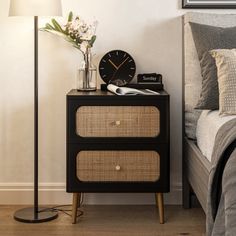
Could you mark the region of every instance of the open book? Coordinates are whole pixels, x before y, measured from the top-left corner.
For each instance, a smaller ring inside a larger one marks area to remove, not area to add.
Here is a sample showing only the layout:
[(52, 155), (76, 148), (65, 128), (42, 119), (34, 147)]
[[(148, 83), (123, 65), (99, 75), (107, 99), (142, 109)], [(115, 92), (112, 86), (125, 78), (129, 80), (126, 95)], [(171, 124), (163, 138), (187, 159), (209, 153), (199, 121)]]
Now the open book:
[(161, 94), (159, 93), (158, 92), (147, 89), (141, 90), (133, 88), (125, 87), (119, 87), (115, 85), (111, 84), (110, 83), (107, 87), (108, 90), (118, 95), (157, 95)]

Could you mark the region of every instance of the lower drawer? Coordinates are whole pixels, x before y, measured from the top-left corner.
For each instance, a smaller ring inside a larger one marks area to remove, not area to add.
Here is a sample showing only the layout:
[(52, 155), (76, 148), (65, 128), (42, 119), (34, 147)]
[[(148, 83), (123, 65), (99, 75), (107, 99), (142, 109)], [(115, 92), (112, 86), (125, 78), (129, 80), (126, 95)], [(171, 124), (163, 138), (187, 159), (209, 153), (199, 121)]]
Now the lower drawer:
[(76, 173), (77, 177), (80, 181), (89, 182), (146, 182), (144, 181), (152, 182), (156, 182), (160, 177), (160, 155), (155, 151), (81, 151), (77, 154), (76, 161)]
[(106, 144), (101, 143), (87, 144), (75, 144), (69, 143), (67, 146), (67, 183), (66, 188), (67, 192), (99, 193), (102, 192), (118, 193), (123, 192), (141, 192), (145, 193), (164, 192), (169, 192), (169, 148), (168, 144), (138, 144), (133, 143), (113, 144), (112, 143)]

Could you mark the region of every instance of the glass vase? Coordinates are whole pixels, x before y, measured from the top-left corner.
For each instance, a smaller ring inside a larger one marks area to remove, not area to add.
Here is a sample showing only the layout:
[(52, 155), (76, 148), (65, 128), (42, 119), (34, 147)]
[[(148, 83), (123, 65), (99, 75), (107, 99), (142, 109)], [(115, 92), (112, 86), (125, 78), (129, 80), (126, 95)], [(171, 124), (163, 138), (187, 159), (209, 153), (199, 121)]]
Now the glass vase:
[(90, 49), (89, 47), (83, 55), (83, 60), (80, 64), (78, 71), (77, 78), (77, 90), (80, 91), (95, 91), (97, 88), (97, 69), (95, 65), (93, 64), (92, 59), (92, 54)]

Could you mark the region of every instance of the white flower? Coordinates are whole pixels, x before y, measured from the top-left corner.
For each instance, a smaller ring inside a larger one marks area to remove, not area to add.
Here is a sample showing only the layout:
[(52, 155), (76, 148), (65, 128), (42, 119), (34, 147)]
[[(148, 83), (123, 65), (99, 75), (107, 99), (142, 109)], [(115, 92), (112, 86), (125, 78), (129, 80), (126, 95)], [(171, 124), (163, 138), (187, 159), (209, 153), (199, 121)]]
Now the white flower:
[[(96, 38), (96, 30), (98, 22), (96, 21), (90, 22), (86, 22), (82, 19), (80, 19), (77, 15), (73, 20), (73, 15), (71, 11), (70, 16), (70, 21), (67, 21), (67, 23), (63, 25), (58, 23), (54, 18), (52, 21), (52, 25), (49, 24), (49, 23), (45, 26), (44, 30), (63, 37), (63, 38), (69, 42), (76, 48), (80, 50), (84, 54), (85, 54), (88, 48), (93, 46), (93, 44)], [(58, 27), (56, 26), (60, 25), (62, 29), (62, 30)]]

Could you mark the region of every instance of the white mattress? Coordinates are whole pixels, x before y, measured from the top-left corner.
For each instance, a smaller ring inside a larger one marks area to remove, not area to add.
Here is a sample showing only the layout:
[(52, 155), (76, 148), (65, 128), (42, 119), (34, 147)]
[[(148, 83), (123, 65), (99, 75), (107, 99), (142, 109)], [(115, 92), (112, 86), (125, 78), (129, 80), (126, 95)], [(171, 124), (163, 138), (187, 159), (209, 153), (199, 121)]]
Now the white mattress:
[(214, 111), (204, 110), (201, 114), (197, 124), (196, 132), (197, 142), (199, 148), (204, 156), (211, 162), (213, 149), (214, 147), (215, 138), (221, 126), (228, 122), (228, 121), (233, 119), (236, 118), (236, 115), (232, 115), (222, 116), (219, 115), (219, 111)]

